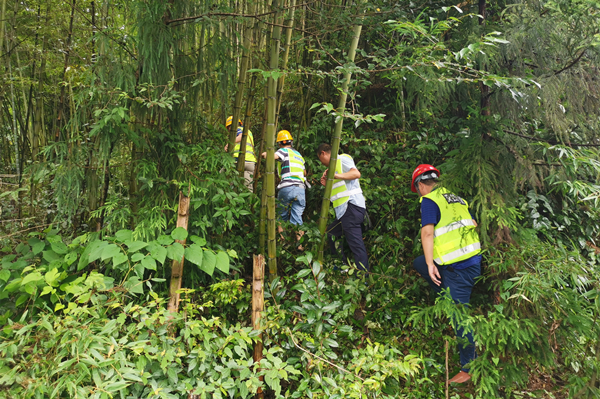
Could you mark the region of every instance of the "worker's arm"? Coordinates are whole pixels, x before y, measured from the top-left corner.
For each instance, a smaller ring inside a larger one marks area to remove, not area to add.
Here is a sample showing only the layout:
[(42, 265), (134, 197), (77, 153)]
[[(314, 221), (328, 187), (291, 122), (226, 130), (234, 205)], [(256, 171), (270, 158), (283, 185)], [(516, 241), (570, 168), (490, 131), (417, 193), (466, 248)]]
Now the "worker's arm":
[(244, 134), (239, 134), (237, 135), (236, 136), (235, 142), (237, 143), (240, 143), (242, 139), (243, 135)]
[(434, 230), (434, 224), (428, 224), (423, 226), (421, 230), (421, 235), (422, 245), (424, 253), (426, 263), (428, 267), (429, 276), (436, 285), (440, 286), (441, 282), (441, 277), (439, 273), (438, 269), (434, 263), (433, 258), (433, 252), (434, 244), (433, 240)]
[[(275, 153), (274, 158), (275, 160), (280, 159), (280, 158), (277, 153)], [(266, 158), (267, 152), (264, 152), (261, 154), (262, 158)]]
[(345, 180), (352, 180), (357, 179), (361, 177), (361, 174), (359, 170), (355, 168), (351, 168), (348, 172), (334, 174), (334, 179)]

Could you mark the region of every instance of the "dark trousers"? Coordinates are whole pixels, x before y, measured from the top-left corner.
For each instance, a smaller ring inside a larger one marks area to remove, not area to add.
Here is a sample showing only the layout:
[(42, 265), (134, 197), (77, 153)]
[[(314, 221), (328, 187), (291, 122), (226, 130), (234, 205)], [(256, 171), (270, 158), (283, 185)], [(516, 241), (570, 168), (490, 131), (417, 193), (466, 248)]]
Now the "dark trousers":
[[(429, 284), (436, 293), (440, 293), (442, 289), (450, 288), (450, 294), (455, 303), (469, 304), (472, 289), (475, 283), (475, 279), (481, 274), (481, 268), (479, 263), (461, 270), (455, 270), (451, 267), (437, 267), (441, 277), (441, 287), (434, 284), (430, 277), (424, 255), (421, 255), (414, 260), (413, 265), (417, 271)], [(469, 362), (476, 358), (475, 346), (472, 333), (465, 333), (463, 328), (456, 328), (455, 322), (452, 322), (457, 338), (461, 339), (466, 338), (468, 343), (458, 345), (462, 370), (468, 373), (469, 369), (467, 366)]]
[[(366, 209), (362, 208), (348, 202), (348, 207), (341, 219), (337, 219), (327, 227), (330, 250), (333, 255), (339, 255), (335, 245), (334, 237), (340, 238), (343, 234), (353, 254), (355, 263), (358, 269), (365, 271), (369, 271), (368, 258), (362, 235), (362, 224), (365, 217)], [(340, 248), (343, 261), (347, 264), (347, 259), (342, 246)]]

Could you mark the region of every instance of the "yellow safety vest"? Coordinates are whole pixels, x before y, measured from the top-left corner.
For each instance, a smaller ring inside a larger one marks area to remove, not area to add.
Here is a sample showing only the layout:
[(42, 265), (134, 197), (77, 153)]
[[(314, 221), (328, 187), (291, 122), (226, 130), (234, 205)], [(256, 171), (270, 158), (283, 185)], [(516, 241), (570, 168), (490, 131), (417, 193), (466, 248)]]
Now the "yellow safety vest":
[(424, 198), (428, 198), (436, 203), (440, 209), (441, 219), (434, 229), (434, 244), (433, 253), (434, 261), (439, 265), (444, 265), (456, 263), (470, 258), (480, 253), (481, 249), (479, 238), (475, 228), (475, 224), (468, 210), (468, 204), (465, 200), (443, 188), (437, 188), (430, 193), (420, 198), (420, 203)]
[(287, 153), (287, 159), (281, 160), (278, 164), (278, 170), (281, 181), (291, 181), (303, 184), (306, 180), (304, 175), (305, 167), (305, 161), (301, 154), (297, 151), (291, 148), (282, 148), (277, 151), (283, 151)]
[[(334, 209), (338, 208), (342, 205), (349, 201), (349, 196), (358, 194), (363, 192), (360, 188), (351, 190), (347, 190), (346, 181), (339, 179), (334, 179), (332, 189), (330, 200), (333, 204)], [(348, 154), (342, 154), (338, 157), (335, 170), (337, 174), (343, 173), (342, 167), (342, 163), (341, 158), (346, 157), (352, 159)]]
[[(246, 150), (245, 161), (248, 162), (256, 162), (257, 161), (254, 153), (254, 143), (252, 131), (248, 130), (248, 135), (246, 145)], [(241, 142), (236, 144), (234, 148), (234, 157), (237, 159), (239, 156), (241, 144)]]

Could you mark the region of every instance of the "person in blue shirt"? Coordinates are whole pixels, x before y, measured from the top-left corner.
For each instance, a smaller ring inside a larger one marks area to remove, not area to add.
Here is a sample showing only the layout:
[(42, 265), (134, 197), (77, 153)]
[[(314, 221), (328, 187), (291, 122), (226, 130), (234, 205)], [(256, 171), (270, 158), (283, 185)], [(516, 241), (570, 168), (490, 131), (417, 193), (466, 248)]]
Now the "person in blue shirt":
[[(416, 258), (413, 263), (414, 268), (429, 284), (436, 293), (440, 293), (442, 289), (448, 289), (454, 302), (468, 306), (472, 289), (476, 279), (481, 273), (481, 259), (479, 238), (475, 229), (477, 224), (469, 211), (467, 202), (458, 196), (436, 185), (441, 172), (431, 165), (424, 164), (418, 166), (412, 174), (411, 190), (419, 195), (421, 203), (421, 237), (424, 254)], [(448, 382), (455, 383), (463, 383), (470, 380), (469, 364), (476, 356), (474, 341), (471, 331), (465, 334), (464, 329), (454, 326), (459, 343), (461, 371)]]

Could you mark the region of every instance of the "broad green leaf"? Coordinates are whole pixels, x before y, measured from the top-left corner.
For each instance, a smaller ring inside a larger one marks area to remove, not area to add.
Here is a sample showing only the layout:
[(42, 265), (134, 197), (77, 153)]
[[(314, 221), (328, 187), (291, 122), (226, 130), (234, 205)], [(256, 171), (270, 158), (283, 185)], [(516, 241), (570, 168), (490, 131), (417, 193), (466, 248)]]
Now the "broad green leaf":
[(172, 244), (174, 240), (169, 236), (165, 235), (160, 235), (156, 241), (160, 244), (165, 246), (168, 245)]
[(59, 259), (59, 256), (52, 250), (46, 250), (48, 251), (43, 251), (43, 257), (46, 261), (50, 263), (51, 262)]
[(107, 259), (111, 258), (121, 253), (121, 248), (115, 244), (110, 244), (104, 248), (102, 252), (101, 259), (103, 262)]
[(205, 246), (207, 241), (206, 240), (206, 239), (199, 237), (195, 235), (190, 236), (190, 240), (200, 246)]
[(208, 275), (212, 276), (214, 272), (214, 270), (216, 263), (216, 256), (213, 252), (209, 250), (205, 250), (204, 252), (203, 250), (203, 260), (201, 266), (200, 264), (200, 269), (207, 273)]
[(62, 242), (51, 243), (52, 250), (56, 253), (61, 255), (67, 253), (68, 250), (66, 245)]
[(4, 291), (9, 293), (13, 292), (21, 286), (22, 279), (21, 278), (17, 278), (5, 286)]
[(65, 263), (69, 266), (75, 262), (76, 259), (77, 261), (77, 253), (75, 252), (71, 252), (67, 254), (64, 259)]
[(34, 237), (35, 238), (30, 238), (28, 241), (32, 248), (32, 252), (37, 255), (38, 254), (42, 252), (45, 247), (45, 242), (40, 240), (39, 239)]
[(134, 265), (134, 269), (135, 273), (138, 277), (143, 278), (145, 269), (143, 265), (140, 263), (138, 263)]
[(219, 251), (216, 256), (216, 268), (227, 274), (229, 273), (229, 265), (230, 267), (229, 257), (226, 252), (222, 251)]
[(41, 273), (37, 271), (34, 272), (30, 273), (26, 276), (23, 279), (21, 283), (22, 286), (26, 285), (31, 282), (37, 282), (44, 279)]
[(30, 295), (25, 294), (21, 294), (17, 299), (15, 303), (15, 307), (18, 307), (27, 301), (30, 297)]
[(138, 262), (143, 259), (147, 256), (139, 252), (132, 255), (131, 260), (134, 262)]
[(184, 255), (184, 247), (180, 243), (176, 242), (171, 245), (167, 247), (167, 255), (170, 259), (178, 261), (181, 261)]
[(156, 246), (151, 252), (151, 256), (157, 261), (161, 264), (164, 264), (167, 255), (167, 251), (164, 247), (160, 246)]
[(146, 269), (153, 270), (157, 270), (156, 262), (154, 258), (153, 259), (150, 255), (146, 255), (148, 256), (144, 257), (141, 263), (144, 267)]
[(132, 240), (132, 231), (128, 230), (121, 230), (117, 232), (116, 231), (115, 237), (118, 241), (123, 242)]
[[(104, 248), (108, 246), (108, 242), (104, 241), (100, 241), (98, 240), (89, 244), (88, 246), (84, 252), (84, 254), (90, 249), (89, 255), (88, 262), (89, 263), (93, 262), (101, 257)], [(81, 268), (81, 265), (79, 265), (79, 268)], [(83, 255), (82, 258), (83, 260)]]
[(141, 241), (126, 241), (125, 244), (127, 245), (129, 253), (133, 253), (138, 251), (141, 249), (145, 248), (148, 244), (148, 243)]
[(44, 278), (48, 285), (52, 286), (54, 287), (58, 285), (57, 281), (56, 281), (60, 274), (60, 273), (57, 268), (54, 268), (46, 273), (45, 272)]
[(120, 252), (112, 258), (113, 260), (113, 267), (117, 267), (117, 266), (126, 262), (127, 262), (128, 258), (127, 255), (121, 252)]
[(143, 294), (143, 282), (136, 276), (131, 276), (123, 285), (124, 287), (132, 293), (139, 294)]
[(191, 245), (185, 249), (185, 259), (194, 264), (200, 267), (202, 266), (203, 258), (203, 251), (201, 247), (197, 244), (193, 244)]
[(0, 270), (0, 280), (7, 282), (11, 275), (11, 273), (9, 270), (3, 269), (4, 270)]
[(177, 227), (176, 229), (171, 232), (171, 236), (173, 239), (182, 241), (186, 239), (188, 235), (188, 231), (182, 227)]

